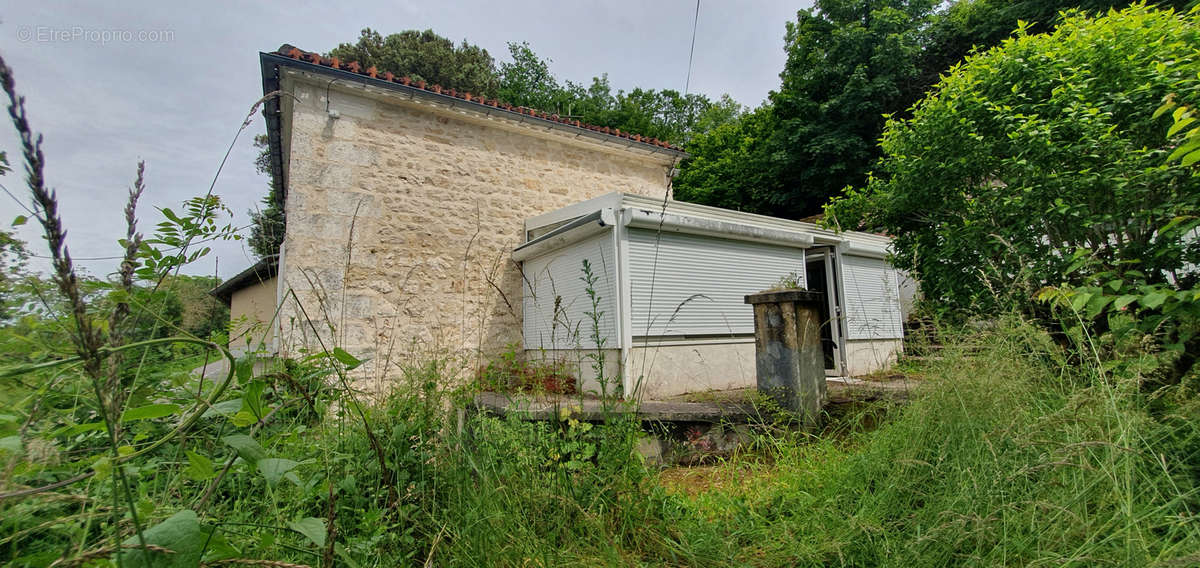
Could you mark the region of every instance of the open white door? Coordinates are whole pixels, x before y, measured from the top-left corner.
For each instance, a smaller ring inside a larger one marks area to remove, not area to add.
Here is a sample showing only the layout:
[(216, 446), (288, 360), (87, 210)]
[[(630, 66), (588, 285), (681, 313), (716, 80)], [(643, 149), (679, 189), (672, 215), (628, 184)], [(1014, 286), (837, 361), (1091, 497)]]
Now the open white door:
[(844, 337), (844, 327), (842, 318), (836, 250), (832, 247), (817, 247), (806, 250), (806, 283), (809, 290), (825, 293), (826, 303), (820, 315), (822, 322), (821, 334), (826, 376), (842, 376), (845, 368)]

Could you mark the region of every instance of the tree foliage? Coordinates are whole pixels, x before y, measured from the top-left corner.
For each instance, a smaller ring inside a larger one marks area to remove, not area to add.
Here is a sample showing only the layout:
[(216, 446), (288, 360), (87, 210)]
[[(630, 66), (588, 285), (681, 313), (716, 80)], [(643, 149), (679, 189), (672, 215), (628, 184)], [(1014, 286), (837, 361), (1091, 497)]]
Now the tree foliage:
[(278, 254), (286, 233), (286, 216), (284, 198), (274, 177), (274, 172), (271, 166), (267, 135), (257, 135), (255, 139), (254, 146), (260, 150), (256, 160), (256, 171), (269, 177), (269, 189), (267, 195), (261, 201), (263, 207), (247, 211), (251, 221), (251, 231), (248, 241), (251, 251), (260, 258)]
[(674, 197), (679, 200), (695, 202), (731, 209), (765, 213), (772, 198), (771, 192), (775, 186), (770, 160), (764, 148), (773, 131), (775, 123), (771, 107), (762, 106), (753, 111), (720, 124), (693, 138), (686, 148), (690, 155), (674, 182)]
[[(843, 228), (866, 227), (895, 235), (896, 266), (916, 273), (926, 298), (944, 309), (1033, 309), (1036, 293), (1047, 286), (1092, 287), (1085, 295), (1071, 293), (1071, 305), (1089, 320), (1138, 300), (1145, 317), (1162, 308), (1171, 291), (1193, 290), (1200, 281), (1200, 244), (1192, 233), (1200, 213), (1200, 180), (1188, 166), (1167, 160), (1179, 139), (1166, 137), (1172, 117), (1153, 113), (1170, 93), (1194, 91), (1200, 69), (1200, 18), (1135, 6), (1098, 19), (1073, 14), (1052, 34), (1033, 35), (1021, 30), (1016, 37), (955, 67), (918, 106), (910, 119), (888, 121), (877, 176), (834, 202), (826, 211)], [(1167, 344), (1187, 338), (1165, 337)]]
[(407, 30), (385, 36), (369, 28), (364, 28), (355, 43), (342, 43), (329, 52), (330, 56), (346, 61), (356, 61), (364, 67), (374, 66), (381, 71), (390, 71), (399, 76), (405, 76), (450, 88), (476, 93), (495, 93), (498, 85), (494, 60), (486, 49), (463, 41), (457, 45), (451, 40), (441, 36), (430, 30)]
[(503, 62), (499, 68), (500, 84), (499, 97), (511, 104), (536, 108), (575, 118), (586, 123), (606, 126), (680, 144), (692, 136), (733, 120), (742, 112), (742, 107), (726, 94), (714, 101), (701, 93), (684, 94), (676, 90), (635, 88), (629, 91), (618, 90), (614, 93), (606, 73), (595, 77), (587, 85), (570, 81), (560, 83), (551, 70), (551, 61), (539, 58), (526, 43), (509, 43), (511, 61)]
[(859, 0), (820, 1), (818, 12), (802, 12), (796, 23), (789, 23), (784, 43), (788, 56), (779, 91), (771, 94), (777, 127), (766, 149), (776, 156), (778, 185), (772, 193), (772, 208), (789, 217), (814, 213), (829, 196), (837, 194), (846, 184), (859, 180), (876, 156), (875, 141), (884, 121), (883, 115), (909, 105), (923, 90), (916, 82), (919, 72), (916, 63), (922, 44), (922, 23), (928, 19), (937, 3), (933, 0), (893, 0), (866, 2)]
[[(732, 145), (727, 133), (697, 136), (688, 148), (692, 158), (684, 163), (677, 183), (677, 196), (709, 204), (726, 203), (726, 195), (747, 196), (738, 209), (796, 218), (818, 213), (825, 202), (849, 185), (863, 185), (870, 167), (880, 156), (878, 144), (888, 114), (903, 117), (945, 71), (975, 49), (986, 49), (1006, 39), (1022, 21), (1030, 32), (1052, 31), (1063, 9), (1080, 8), (1093, 13), (1130, 4), (1119, 0), (963, 0), (949, 4), (930, 0), (817, 0), (813, 9), (799, 11), (796, 22), (788, 22), (785, 40), (787, 63), (781, 75), (781, 85), (761, 112)], [(754, 163), (761, 173), (744, 176), (747, 161)], [(1167, 0), (1158, 4), (1169, 6), (1185, 5), (1188, 0)], [(727, 185), (720, 187), (705, 185), (717, 180)], [(731, 169), (717, 173), (722, 164)], [(702, 173), (689, 175), (693, 167)]]

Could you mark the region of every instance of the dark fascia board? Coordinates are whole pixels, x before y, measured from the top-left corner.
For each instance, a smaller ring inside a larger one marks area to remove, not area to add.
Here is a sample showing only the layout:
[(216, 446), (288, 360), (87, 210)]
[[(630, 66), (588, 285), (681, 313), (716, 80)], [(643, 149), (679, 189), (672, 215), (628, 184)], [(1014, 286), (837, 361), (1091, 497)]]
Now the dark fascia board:
[[(443, 104), (452, 108), (462, 108), (486, 115), (504, 117), (514, 122), (535, 124), (592, 139), (611, 146), (666, 155), (678, 159), (688, 157), (685, 152), (628, 139), (513, 111), (472, 102), (419, 88), (294, 59), (274, 53), (260, 52), (264, 96), (280, 89), (280, 67), (290, 67), (310, 73), (320, 74), (338, 80), (394, 91), (410, 97)], [(270, 150), (271, 166), (277, 188), (286, 199), (287, 183), (283, 176), (279, 96), (267, 100), (264, 104)]]
[[(281, 96), (271, 96), (264, 103), (262, 112), (266, 120), (270, 166), (274, 188), (282, 198), (286, 200), (287, 181), (284, 176), (282, 157), (282, 148), (280, 116), (281, 112), (280, 104)], [(265, 53), (260, 53), (260, 63), (262, 75), (263, 96), (279, 91), (280, 84), (277, 57), (271, 57)]]
[(276, 276), (278, 269), (278, 255), (272, 255), (261, 260), (209, 291), (210, 295), (221, 300), (227, 305), (231, 304), (232, 295), (238, 291), (254, 285), (259, 284)]

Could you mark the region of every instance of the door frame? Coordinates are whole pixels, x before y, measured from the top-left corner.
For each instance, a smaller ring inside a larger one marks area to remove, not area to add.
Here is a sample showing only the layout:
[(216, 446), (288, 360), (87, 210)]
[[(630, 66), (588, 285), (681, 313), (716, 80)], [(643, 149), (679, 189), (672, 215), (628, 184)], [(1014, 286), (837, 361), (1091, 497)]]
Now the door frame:
[(825, 280), (826, 300), (828, 304), (829, 322), (834, 351), (833, 362), (833, 368), (825, 370), (826, 376), (840, 377), (845, 375), (846, 364), (845, 321), (845, 314), (842, 308), (841, 271), (841, 260), (836, 246), (819, 246), (805, 250), (805, 261), (806, 267), (809, 262), (822, 262), (825, 266)]

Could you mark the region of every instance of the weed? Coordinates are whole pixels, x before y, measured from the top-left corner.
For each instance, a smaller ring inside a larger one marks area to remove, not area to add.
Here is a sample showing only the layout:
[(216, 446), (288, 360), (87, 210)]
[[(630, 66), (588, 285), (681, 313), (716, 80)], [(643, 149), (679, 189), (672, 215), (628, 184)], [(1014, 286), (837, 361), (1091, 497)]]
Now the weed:
[(569, 367), (566, 362), (549, 359), (528, 360), (518, 351), (518, 347), (513, 345), (497, 358), (490, 361), (480, 370), (476, 379), (477, 386), (480, 390), (498, 392), (519, 392), (537, 394), (573, 394), (577, 393), (576, 380), (570, 373)]

